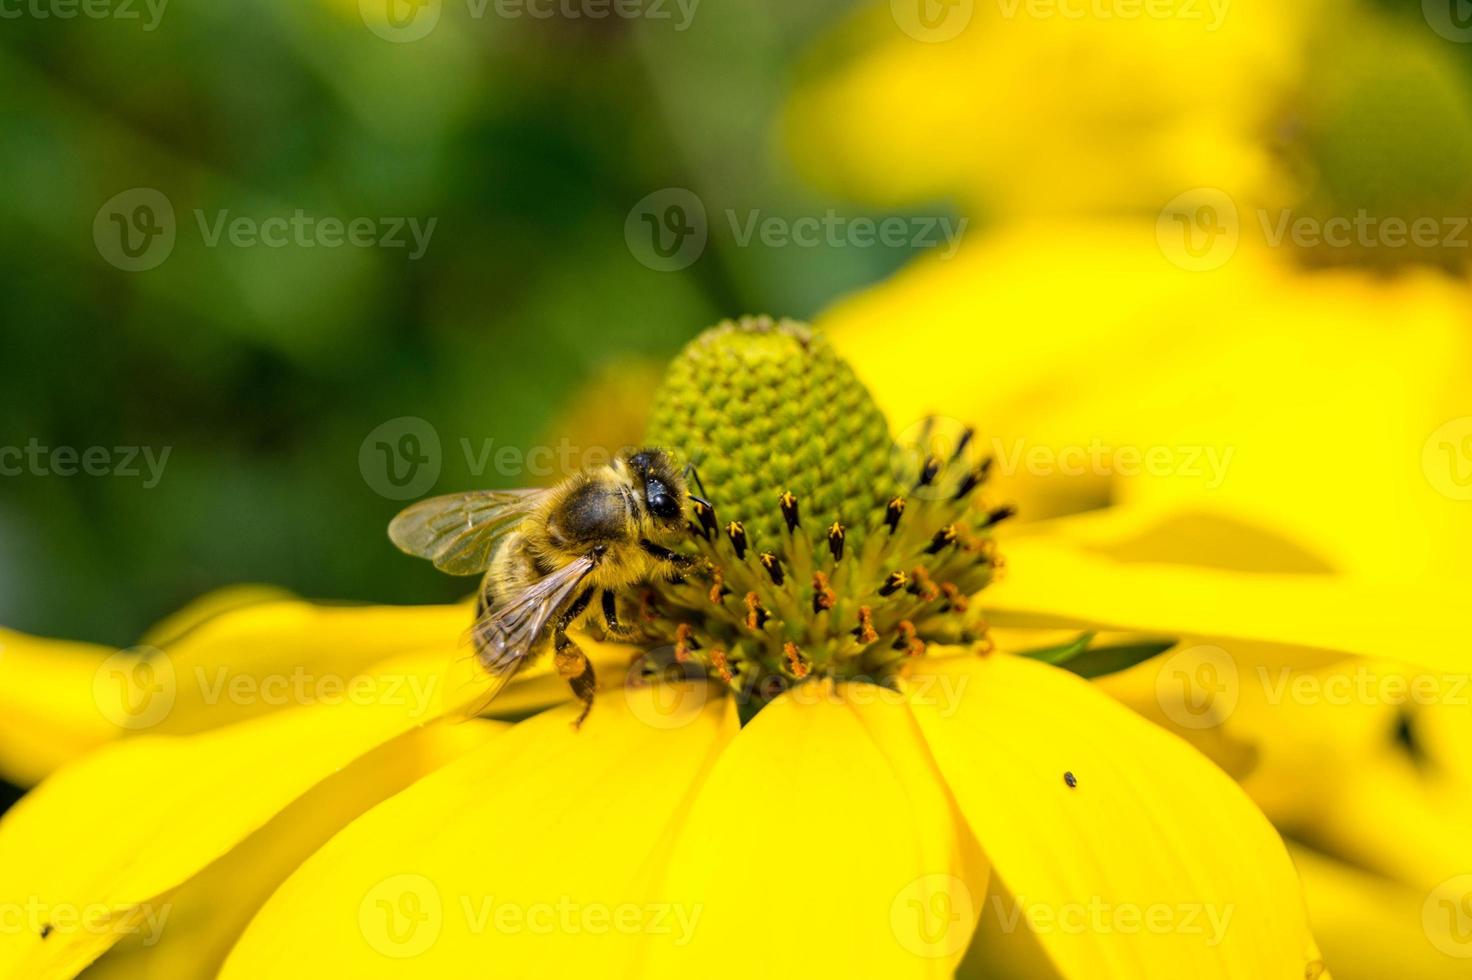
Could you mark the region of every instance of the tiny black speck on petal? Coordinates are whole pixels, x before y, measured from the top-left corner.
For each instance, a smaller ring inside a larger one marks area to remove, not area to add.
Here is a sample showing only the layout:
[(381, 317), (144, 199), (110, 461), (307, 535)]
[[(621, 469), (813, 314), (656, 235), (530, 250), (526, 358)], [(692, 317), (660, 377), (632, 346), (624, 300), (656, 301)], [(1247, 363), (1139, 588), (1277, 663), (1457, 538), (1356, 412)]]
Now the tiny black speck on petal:
[(1071, 771), (1066, 771), (1063, 778), (1068, 787), (1073, 788), (1077, 788), (1077, 779)]

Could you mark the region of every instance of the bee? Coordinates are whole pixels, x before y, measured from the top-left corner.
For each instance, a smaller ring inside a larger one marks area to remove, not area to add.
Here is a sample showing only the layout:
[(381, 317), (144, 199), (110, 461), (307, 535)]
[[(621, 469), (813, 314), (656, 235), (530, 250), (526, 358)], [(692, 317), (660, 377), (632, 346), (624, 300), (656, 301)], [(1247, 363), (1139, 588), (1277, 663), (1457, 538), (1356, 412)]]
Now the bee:
[(586, 469), (549, 488), (475, 491), (426, 499), (405, 509), (390, 522), (389, 538), (404, 553), (431, 560), (437, 569), (455, 575), (483, 574), (470, 634), (478, 660), (493, 679), (485, 704), (551, 640), (555, 666), (583, 707), (573, 727), (580, 727), (591, 709), (597, 687), (592, 664), (567, 632), (591, 612), (597, 595), (604, 629), (613, 638), (632, 635), (618, 620), (616, 604), (618, 590), (659, 576), (674, 577), (699, 561), (665, 546), (687, 532), (687, 506), (703, 507), (702, 521), (714, 519), (708, 500), (690, 493), (688, 479), (700, 482), (692, 467), (682, 471), (670, 454), (657, 448), (620, 453), (609, 465)]

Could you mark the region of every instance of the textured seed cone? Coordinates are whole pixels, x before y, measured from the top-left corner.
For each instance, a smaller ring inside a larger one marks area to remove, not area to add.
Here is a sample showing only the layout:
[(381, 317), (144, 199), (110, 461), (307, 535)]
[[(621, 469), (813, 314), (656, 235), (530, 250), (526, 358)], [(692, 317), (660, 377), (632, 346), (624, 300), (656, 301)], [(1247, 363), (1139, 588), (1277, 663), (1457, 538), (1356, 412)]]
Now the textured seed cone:
[(625, 621), (640, 623), (649, 645), (644, 668), (656, 672), (675, 666), (726, 683), (748, 716), (786, 687), (816, 678), (893, 685), (898, 674), (932, 642), (986, 644), (986, 626), (969, 598), (990, 582), (1000, 566), (990, 529), (1012, 513), (1009, 507), (989, 507), (979, 500), (990, 468), (968, 429), (949, 431), (926, 424), (915, 446), (894, 447), (884, 418), (852, 372), (821, 336), (797, 322), (754, 318), (720, 324), (695, 340), (673, 363), (657, 399), (648, 441), (695, 462), (714, 510), (693, 502), (687, 549), (702, 560), (688, 575), (649, 584), (638, 597), (625, 597)]
[(791, 492), (800, 502), (799, 524), (815, 543), (835, 521), (850, 525), (894, 494), (890, 435), (885, 418), (862, 383), (822, 336), (798, 321), (747, 317), (718, 325), (698, 337), (672, 362), (654, 407), (648, 438), (651, 444), (674, 448), (695, 465), (723, 521), (740, 520), (757, 551), (780, 549), (785, 522), (776, 501), (780, 493)]

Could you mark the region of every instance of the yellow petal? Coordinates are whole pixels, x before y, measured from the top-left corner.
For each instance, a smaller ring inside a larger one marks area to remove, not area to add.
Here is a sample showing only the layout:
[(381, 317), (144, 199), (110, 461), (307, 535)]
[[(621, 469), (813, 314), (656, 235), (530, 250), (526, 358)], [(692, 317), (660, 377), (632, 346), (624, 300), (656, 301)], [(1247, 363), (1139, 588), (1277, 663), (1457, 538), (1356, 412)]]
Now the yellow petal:
[(0, 777), (21, 786), (32, 785), (61, 764), (110, 740), (122, 730), (100, 711), (94, 696), (94, 680), (115, 652), (107, 647), (34, 638), (7, 630), (0, 630)]
[[(228, 852), (167, 896), (168, 918), (157, 936), (145, 929), (127, 936), (87, 970), (89, 980), (113, 977), (213, 978), (245, 926), (276, 887), (323, 843), (355, 817), (382, 800), (505, 731), (505, 723), (477, 720), (460, 723), (439, 722), (412, 730), (376, 748), (329, 775)], [(316, 739), (321, 727), (339, 724), (333, 711), (299, 711), (302, 740)]]
[(637, 688), (603, 694), (581, 731), (571, 731), (574, 705), (538, 715), (368, 812), (330, 841), (278, 890), (251, 924), (224, 967), (225, 977), (296, 975), (388, 976), (545, 975), (616, 976), (640, 942), (675, 942), (697, 923), (693, 907), (651, 907), (645, 878), (664, 851), (663, 839), (706, 769), (735, 730), (735, 714), (726, 699), (692, 695), (692, 711), (664, 714), (668, 692)]
[[(1304, 884), (1313, 929), (1323, 948), (1325, 960), (1338, 980), (1380, 980), (1390, 977), (1406, 980), (1466, 980), (1472, 955), (1472, 938), (1463, 926), (1466, 917), (1453, 900), (1442, 907), (1439, 896), (1361, 871), (1308, 848), (1296, 846), (1290, 848)], [(1472, 878), (1463, 887), (1472, 888)]]
[(246, 584), (224, 587), (205, 594), (165, 617), (148, 630), (140, 640), (140, 645), (159, 647), (176, 641), (192, 630), (222, 615), (262, 603), (291, 601), (295, 598), (287, 591), (278, 587), (262, 584)]
[(935, 662), (909, 681), (915, 716), (966, 820), (1016, 903), (990, 903), (982, 914), (997, 916), (1004, 932), (1028, 928), (1065, 977), (1274, 977), (1301, 980), (1318, 959), (1307, 925), (1297, 879), (1277, 833), (1234, 782), (1179, 739), (1139, 718), (1066, 671), (1022, 658), (997, 655)]
[(1037, 538), (1015, 538), (1006, 543), (1006, 575), (984, 593), (984, 601), (1000, 623), (1136, 630), (1170, 635), (1259, 641), (1339, 654), (1380, 655), (1454, 673), (1465, 666), (1463, 651), (1472, 632), (1472, 618), (1463, 589), (1451, 583), (1393, 584), (1317, 575), (1242, 574), (1185, 566), (1115, 562), (1064, 544)]
[(420, 606), (326, 606), (297, 601), (258, 603), (207, 619), (161, 649), (150, 649), (141, 661), (124, 661), (114, 681), (124, 693), (123, 724), (135, 731), (188, 734), (291, 706), (343, 699), (353, 679), (378, 662), (395, 655), (418, 650), (435, 651), (447, 665), (468, 655), (469, 649), (459, 644), (473, 616), (468, 605)]
[(668, 874), (659, 891), (664, 900), (701, 909), (700, 925), (689, 944), (655, 944), (638, 974), (645, 977), (778, 976), (949, 977), (964, 952), (986, 889), (986, 868), (922, 744), (910, 712), (898, 695), (867, 685), (835, 688), (828, 681), (802, 685), (763, 709), (718, 761), (671, 846)]
[[(64, 767), (19, 802), (0, 822), (0, 907), (25, 910), (25, 928), (0, 931), (0, 976), (73, 975), (125, 936), (164, 928), (174, 890), (264, 827), (294, 801), (357, 758), (420, 724), (424, 717), (408, 699), (385, 697), (382, 703), (300, 708), (192, 737), (146, 735), (116, 741)], [(338, 821), (353, 814), (336, 811)]]

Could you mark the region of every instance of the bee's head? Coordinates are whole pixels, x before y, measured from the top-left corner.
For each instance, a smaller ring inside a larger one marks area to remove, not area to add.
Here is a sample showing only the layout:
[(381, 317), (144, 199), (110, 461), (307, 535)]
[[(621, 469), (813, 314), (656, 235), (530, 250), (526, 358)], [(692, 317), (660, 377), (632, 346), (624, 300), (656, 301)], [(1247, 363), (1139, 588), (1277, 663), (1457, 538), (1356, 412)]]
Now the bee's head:
[(627, 462), (631, 475), (642, 483), (645, 511), (656, 524), (668, 530), (680, 529), (684, 521), (684, 505), (687, 493), (684, 477), (670, 453), (657, 449), (642, 449), (630, 455)]

